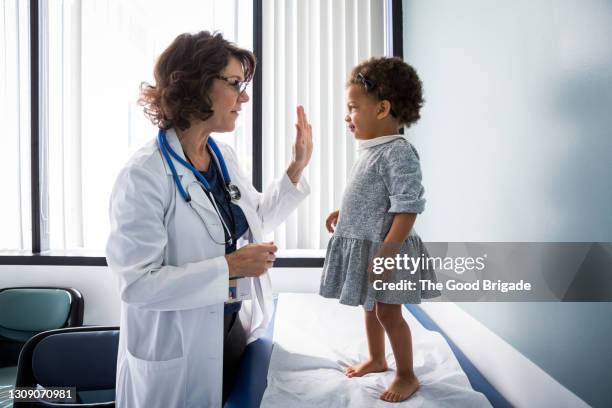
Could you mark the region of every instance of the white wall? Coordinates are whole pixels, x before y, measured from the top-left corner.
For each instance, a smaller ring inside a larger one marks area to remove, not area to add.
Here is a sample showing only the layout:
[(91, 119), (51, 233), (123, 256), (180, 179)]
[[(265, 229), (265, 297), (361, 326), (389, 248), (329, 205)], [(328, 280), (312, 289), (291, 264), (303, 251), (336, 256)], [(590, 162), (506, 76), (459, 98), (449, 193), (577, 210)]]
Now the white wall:
[(76, 266), (52, 266), (0, 265), (0, 288), (20, 286), (47, 286), (70, 287), (77, 289), (82, 293), (85, 302), (84, 315), (84, 325), (119, 325), (120, 309), (119, 297), (115, 278), (107, 267)]
[[(65, 266), (18, 266), (0, 265), (0, 288), (19, 286), (48, 286), (72, 287), (80, 291), (85, 299), (84, 325), (119, 325), (120, 302), (115, 277), (107, 267)], [(321, 273), (321, 268), (273, 268), (271, 275), (274, 292), (281, 292), (313, 293), (318, 292)]]

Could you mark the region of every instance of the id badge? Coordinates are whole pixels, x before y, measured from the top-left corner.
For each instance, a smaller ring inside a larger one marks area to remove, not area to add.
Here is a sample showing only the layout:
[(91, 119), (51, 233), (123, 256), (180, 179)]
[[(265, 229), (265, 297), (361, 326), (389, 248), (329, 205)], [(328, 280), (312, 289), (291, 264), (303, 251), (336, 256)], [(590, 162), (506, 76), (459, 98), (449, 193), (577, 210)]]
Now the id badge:
[(234, 279), (229, 279), (229, 289), (228, 298), (226, 303), (231, 303), (239, 301), (247, 300), (251, 299), (251, 283), (250, 278), (238, 278)]

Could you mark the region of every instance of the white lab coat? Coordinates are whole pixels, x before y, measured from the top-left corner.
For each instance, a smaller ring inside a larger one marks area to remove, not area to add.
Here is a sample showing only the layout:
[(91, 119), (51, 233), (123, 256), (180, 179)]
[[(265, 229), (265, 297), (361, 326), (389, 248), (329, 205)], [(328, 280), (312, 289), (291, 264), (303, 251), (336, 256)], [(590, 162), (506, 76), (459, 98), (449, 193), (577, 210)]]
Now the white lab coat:
[[(118, 278), (121, 301), (120, 337), (117, 366), (116, 399), (118, 407), (141, 408), (166, 407), (220, 407), (222, 400), (223, 326), (224, 302), (228, 295), (228, 267), (223, 243), (224, 231), (217, 214), (192, 173), (174, 160), (182, 184), (191, 196), (193, 207), (184, 200), (176, 188), (170, 170), (155, 142), (151, 141), (133, 156), (118, 177), (111, 196), (110, 210), (111, 230), (106, 249), (107, 263)], [(239, 187), (242, 197), (237, 203), (244, 213), (249, 225), (248, 239), (252, 242), (262, 242), (264, 235), (283, 222), (309, 192), (309, 187), (303, 176), (296, 187), (285, 174), (260, 194), (239, 168), (235, 154), (229, 146), (218, 142), (233, 183)], [(239, 315), (247, 334), (247, 342), (252, 342), (263, 334), (271, 318), (273, 303), (270, 278), (267, 273), (251, 280), (252, 301), (244, 301)], [(169, 129), (167, 139), (174, 151), (184, 158), (184, 153), (175, 132)], [(214, 242), (204, 224), (214, 237)]]

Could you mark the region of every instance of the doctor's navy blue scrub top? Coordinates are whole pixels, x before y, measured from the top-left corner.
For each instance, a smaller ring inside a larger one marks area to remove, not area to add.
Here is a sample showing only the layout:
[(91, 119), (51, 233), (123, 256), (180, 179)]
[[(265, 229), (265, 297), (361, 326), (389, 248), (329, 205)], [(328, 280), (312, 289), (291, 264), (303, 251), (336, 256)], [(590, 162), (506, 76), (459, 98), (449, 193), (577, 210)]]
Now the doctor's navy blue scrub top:
[[(227, 199), (221, 172), (217, 168), (214, 158), (210, 163), (208, 171), (199, 172), (205, 177), (209, 184), (211, 192), (218, 206), (225, 223), (231, 230), (235, 220), (235, 241), (230, 245), (226, 245), (226, 254), (233, 253), (236, 249), (236, 241), (245, 234), (249, 227), (247, 220), (242, 210), (238, 206)], [(226, 241), (230, 238), (224, 228), (225, 239)], [(231, 210), (233, 217), (233, 221), (230, 212)]]
[[(210, 186), (210, 190), (218, 206), (224, 221), (231, 231), (233, 222), (230, 212), (231, 210), (235, 224), (236, 238), (231, 245), (226, 245), (225, 252), (228, 254), (236, 251), (236, 241), (245, 234), (249, 227), (247, 220), (242, 210), (238, 206), (227, 199), (221, 172), (218, 169), (214, 160), (211, 160), (208, 171), (199, 172), (206, 178)], [(232, 303), (226, 303), (224, 309), (224, 314), (231, 314), (239, 311), (241, 307), (241, 302), (236, 302)], [(224, 228), (225, 239), (226, 241), (230, 238)]]

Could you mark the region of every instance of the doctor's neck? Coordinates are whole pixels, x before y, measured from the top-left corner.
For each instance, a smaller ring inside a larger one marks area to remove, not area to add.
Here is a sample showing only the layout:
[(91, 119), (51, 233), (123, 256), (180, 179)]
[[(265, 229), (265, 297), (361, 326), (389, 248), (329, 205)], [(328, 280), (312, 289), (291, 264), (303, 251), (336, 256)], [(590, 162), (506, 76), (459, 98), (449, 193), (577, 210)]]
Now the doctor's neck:
[(198, 170), (203, 171), (207, 171), (210, 160), (210, 155), (206, 146), (209, 137), (211, 133), (211, 129), (206, 126), (205, 122), (199, 122), (191, 125), (189, 128), (184, 130), (176, 129), (177, 136), (180, 142), (184, 152), (187, 157)]

